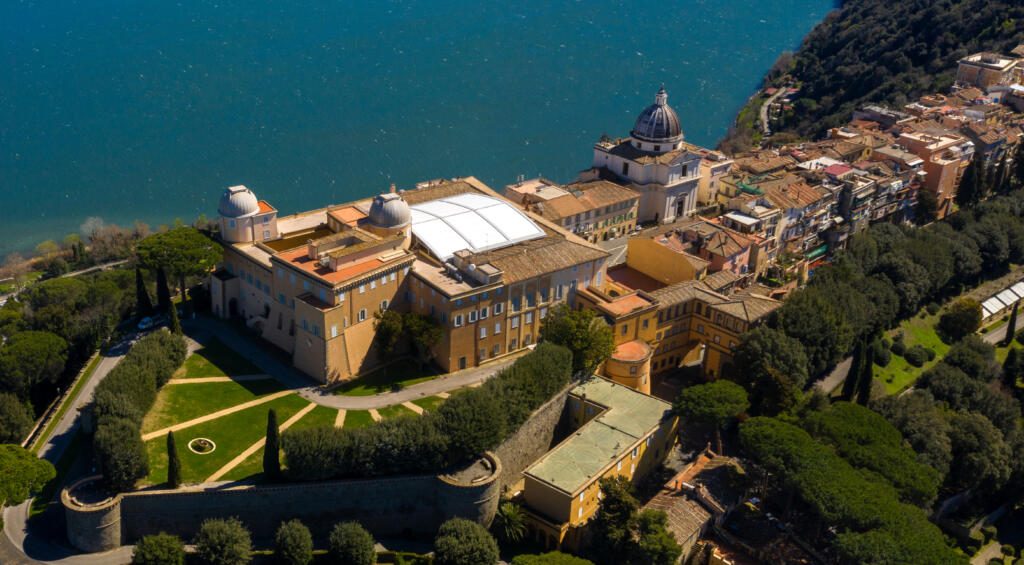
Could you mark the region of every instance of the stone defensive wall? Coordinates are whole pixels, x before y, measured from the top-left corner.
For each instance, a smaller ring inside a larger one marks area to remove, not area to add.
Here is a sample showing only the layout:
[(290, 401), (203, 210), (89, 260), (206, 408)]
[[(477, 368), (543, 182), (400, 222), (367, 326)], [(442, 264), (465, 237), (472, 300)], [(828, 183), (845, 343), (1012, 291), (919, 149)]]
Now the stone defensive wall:
[(235, 483), (205, 484), (173, 490), (145, 490), (108, 496), (99, 487), (100, 476), (84, 479), (64, 489), (60, 497), (65, 510), (68, 540), (73, 547), (85, 552), (99, 552), (134, 543), (143, 536), (165, 532), (191, 540), (204, 519), (238, 517), (250, 530), (256, 540), (270, 540), (281, 522), (298, 517), (318, 537), (325, 537), (334, 524), (348, 520), (359, 521), (376, 536), (433, 536), (443, 521), (456, 516), (472, 520), (487, 526), (494, 518), (502, 493), (520, 481), (522, 471), (551, 448), (562, 420), (570, 385), (534, 412), (520, 428), (492, 453), (487, 453), (471, 465), (452, 474), (385, 477), (370, 479), (296, 483), (273, 485), (250, 485)]

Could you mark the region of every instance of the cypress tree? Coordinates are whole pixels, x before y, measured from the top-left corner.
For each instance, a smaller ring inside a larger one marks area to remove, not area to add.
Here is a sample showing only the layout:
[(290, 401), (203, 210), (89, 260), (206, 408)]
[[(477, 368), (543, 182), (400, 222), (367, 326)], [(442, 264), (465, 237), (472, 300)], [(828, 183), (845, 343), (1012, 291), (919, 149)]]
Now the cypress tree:
[(279, 429), (277, 424), (276, 411), (271, 408), (268, 412), (266, 439), (264, 451), (263, 462), (264, 475), (267, 479), (276, 480), (280, 478), (281, 473), (279, 453), (280, 450)]
[(173, 431), (167, 434), (168, 473), (167, 480), (169, 488), (174, 489), (180, 488), (181, 480), (181, 466), (176, 447)]
[(971, 162), (964, 171), (961, 181), (955, 195), (955, 202), (962, 208), (967, 208), (971, 207), (982, 199), (984, 195), (984, 181), (977, 162)]
[(136, 313), (140, 316), (150, 316), (153, 312), (153, 304), (146, 288), (140, 267), (136, 267), (135, 271), (137, 300), (136, 309)]
[(1015, 181), (1015, 186), (1019, 187), (1024, 186), (1024, 153), (1018, 151), (1014, 160), (1014, 169), (1012, 175)]
[(868, 346), (863, 349), (865, 349), (860, 376), (858, 380), (857, 399), (857, 403), (867, 407), (870, 400), (873, 381), (874, 351), (873, 347)]
[(999, 161), (991, 178), (991, 182), (990, 191), (999, 193), (1008, 191), (1009, 189), (1007, 170), (1007, 156), (1005, 153)]
[(158, 266), (156, 274), (158, 308), (165, 313), (171, 304), (170, 292), (168, 287), (167, 278), (163, 268), (159, 267)]
[(1003, 378), (1005, 385), (1009, 388), (1011, 392), (1016, 393), (1017, 385), (1017, 379), (1021, 376), (1024, 371), (1024, 356), (1016, 347), (1009, 350), (1002, 367), (1003, 371)]
[(851, 366), (844, 381), (841, 395), (842, 399), (849, 401), (853, 401), (862, 370), (864, 358), (864, 348), (863, 341), (858, 341), (853, 352)]
[(1006, 329), (1006, 334), (1003, 343), (1004, 346), (1008, 346), (1012, 344), (1016, 331), (1017, 318), (1020, 301), (1014, 303)]
[(183, 333), (176, 305), (171, 304), (169, 311), (170, 316), (169, 325), (171, 332), (176, 335), (182, 335)]

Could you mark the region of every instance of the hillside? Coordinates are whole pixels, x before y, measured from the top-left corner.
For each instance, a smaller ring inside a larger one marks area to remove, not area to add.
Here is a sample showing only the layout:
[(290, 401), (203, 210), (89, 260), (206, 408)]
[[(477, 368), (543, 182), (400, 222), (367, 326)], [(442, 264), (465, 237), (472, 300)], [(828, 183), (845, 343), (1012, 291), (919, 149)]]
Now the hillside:
[(793, 59), (791, 74), (803, 85), (794, 111), (780, 129), (806, 137), (818, 136), (829, 128), (846, 122), (855, 108), (868, 103), (882, 103), (898, 107), (928, 92), (947, 90), (952, 83), (959, 58), (977, 51), (1008, 52), (1024, 40), (1024, 3), (1017, 0), (911, 0), (896, 2), (885, 0), (847, 0), (840, 9), (833, 12), (808, 35)]

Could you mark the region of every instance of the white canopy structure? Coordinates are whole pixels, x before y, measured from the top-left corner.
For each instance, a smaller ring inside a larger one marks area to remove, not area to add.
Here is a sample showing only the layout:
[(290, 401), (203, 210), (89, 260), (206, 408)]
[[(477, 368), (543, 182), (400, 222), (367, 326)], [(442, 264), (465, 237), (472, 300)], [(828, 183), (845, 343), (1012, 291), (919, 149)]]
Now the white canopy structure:
[(466, 193), (412, 205), (412, 234), (440, 260), (447, 261), (458, 251), (465, 249), (475, 253), (503, 247), (544, 236), (544, 231), (526, 215), (508, 202), (479, 194)]

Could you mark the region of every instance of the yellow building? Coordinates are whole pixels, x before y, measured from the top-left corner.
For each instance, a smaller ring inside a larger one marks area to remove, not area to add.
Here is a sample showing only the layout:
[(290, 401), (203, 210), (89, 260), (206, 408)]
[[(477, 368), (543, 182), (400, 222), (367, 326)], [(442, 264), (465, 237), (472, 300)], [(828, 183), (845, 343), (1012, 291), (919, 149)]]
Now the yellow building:
[(633, 290), (609, 280), (603, 289), (592, 287), (577, 293), (577, 307), (591, 309), (601, 314), (611, 327), (613, 333), (615, 349), (610, 358), (606, 360), (598, 372), (611, 380), (650, 395), (651, 360), (656, 342), (657, 318), (657, 302), (645, 292)]
[(638, 206), (640, 194), (631, 189), (600, 179), (560, 186), (542, 178), (518, 182), (505, 188), (506, 197), (526, 207), (561, 227), (590, 241), (595, 242), (625, 235), (636, 227)]
[(578, 550), (583, 526), (593, 517), (601, 498), (599, 482), (602, 478), (621, 476), (635, 483), (657, 467), (676, 442), (678, 419), (672, 412), (669, 403), (599, 377), (593, 377), (576, 387), (570, 392), (566, 409), (573, 432), (569, 436), (526, 470), (523, 494), (531, 537), (548, 548), (567, 547)]
[(381, 194), (374, 198), (278, 218), (276, 211), (243, 186), (226, 190), (220, 204), (221, 240), (225, 248), (224, 262), (211, 278), (212, 309), (216, 316), (241, 318), (264, 338), (292, 356), (294, 366), (323, 383), (349, 379), (395, 358), (396, 352), (380, 352), (375, 340), (374, 313), (390, 309), (417, 312), (431, 317), (446, 330), (434, 353), (436, 363), (447, 372), (467, 368), (513, 353), (536, 342), (540, 326), (553, 304), (574, 301), (576, 290), (604, 283), (607, 252), (537, 215), (512, 205), (473, 177), (423, 183), (414, 190)]

